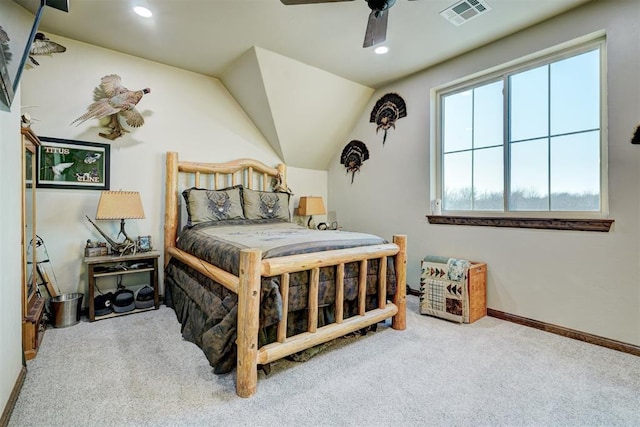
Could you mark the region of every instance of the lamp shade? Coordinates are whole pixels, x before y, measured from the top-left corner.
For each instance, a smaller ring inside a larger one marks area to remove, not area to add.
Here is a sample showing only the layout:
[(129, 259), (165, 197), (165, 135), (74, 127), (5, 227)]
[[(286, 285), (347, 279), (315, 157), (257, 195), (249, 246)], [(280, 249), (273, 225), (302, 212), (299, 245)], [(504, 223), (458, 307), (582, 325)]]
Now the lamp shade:
[(302, 196), (299, 201), (298, 214), (302, 216), (313, 215), (321, 215), (326, 213), (322, 197)]
[(145, 216), (139, 192), (123, 191), (102, 191), (96, 214), (96, 220), (143, 219)]

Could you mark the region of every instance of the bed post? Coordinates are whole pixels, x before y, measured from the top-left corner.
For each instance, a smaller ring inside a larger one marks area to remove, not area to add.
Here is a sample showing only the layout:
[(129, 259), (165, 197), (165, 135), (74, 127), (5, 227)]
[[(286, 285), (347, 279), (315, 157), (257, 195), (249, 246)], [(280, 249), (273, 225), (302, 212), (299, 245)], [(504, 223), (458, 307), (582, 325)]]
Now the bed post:
[(236, 394), (241, 397), (250, 397), (256, 392), (257, 384), (257, 361), (258, 347), (259, 317), (261, 290), (261, 264), (262, 252), (257, 249), (243, 249), (240, 255), (237, 324), (237, 351)]
[(406, 235), (393, 235), (393, 242), (400, 248), (395, 258), (396, 284), (396, 293), (394, 297), (394, 303), (398, 308), (398, 312), (392, 319), (392, 328), (398, 330), (402, 330), (406, 329)]
[(166, 267), (170, 259), (168, 249), (174, 247), (176, 242), (178, 222), (178, 202), (177, 198), (178, 184), (178, 152), (167, 152), (166, 159), (165, 213), (164, 236), (164, 259)]

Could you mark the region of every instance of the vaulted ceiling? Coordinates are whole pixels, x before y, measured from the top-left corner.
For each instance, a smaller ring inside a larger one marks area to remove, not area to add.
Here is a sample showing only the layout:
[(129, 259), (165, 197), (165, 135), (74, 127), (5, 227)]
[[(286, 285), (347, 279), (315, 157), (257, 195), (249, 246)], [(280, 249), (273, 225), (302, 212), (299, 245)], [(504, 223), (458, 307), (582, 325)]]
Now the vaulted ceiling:
[(366, 105), (373, 92), (371, 88), (255, 46), (240, 57), (220, 76), (223, 82), (283, 160), (288, 164), (311, 169), (326, 169), (328, 162), (351, 129), (353, 121)]
[[(294, 166), (324, 170), (336, 149), (344, 143), (355, 120), (361, 116), (375, 88), (476, 48), (587, 2), (588, 0), (483, 0), (491, 9), (457, 27), (439, 14), (458, 1), (453, 0), (398, 0), (389, 11), (387, 39), (388, 54), (376, 55), (371, 48), (362, 48), (369, 9), (366, 2), (360, 0), (304, 5), (285, 6), (279, 0), (70, 0), (70, 13), (46, 8), (39, 30), (218, 78), (222, 81), (284, 161)], [(147, 6), (154, 16), (144, 19), (132, 13), (131, 8), (136, 5)], [(35, 0), (15, 0), (28, 7)]]

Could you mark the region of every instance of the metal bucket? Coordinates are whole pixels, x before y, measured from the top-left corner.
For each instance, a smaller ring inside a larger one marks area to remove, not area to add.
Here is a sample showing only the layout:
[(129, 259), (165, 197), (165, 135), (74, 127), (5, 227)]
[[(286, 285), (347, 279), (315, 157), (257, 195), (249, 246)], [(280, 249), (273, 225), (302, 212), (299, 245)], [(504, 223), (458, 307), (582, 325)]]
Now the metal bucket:
[(79, 322), (81, 310), (83, 295), (82, 293), (71, 293), (69, 294), (65, 294), (54, 297), (50, 300), (53, 316), (53, 326), (57, 328), (61, 328), (75, 325)]

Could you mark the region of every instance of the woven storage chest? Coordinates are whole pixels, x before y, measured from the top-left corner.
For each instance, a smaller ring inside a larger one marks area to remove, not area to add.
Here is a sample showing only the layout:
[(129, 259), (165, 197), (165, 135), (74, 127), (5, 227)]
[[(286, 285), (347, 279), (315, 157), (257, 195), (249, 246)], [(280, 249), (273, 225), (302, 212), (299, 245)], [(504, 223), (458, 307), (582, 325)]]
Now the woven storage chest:
[(422, 270), (420, 288), (420, 309), (421, 313), (435, 316), (458, 322), (471, 323), (486, 315), (486, 279), (487, 263), (450, 259), (439, 257), (427, 257), (422, 262)]

